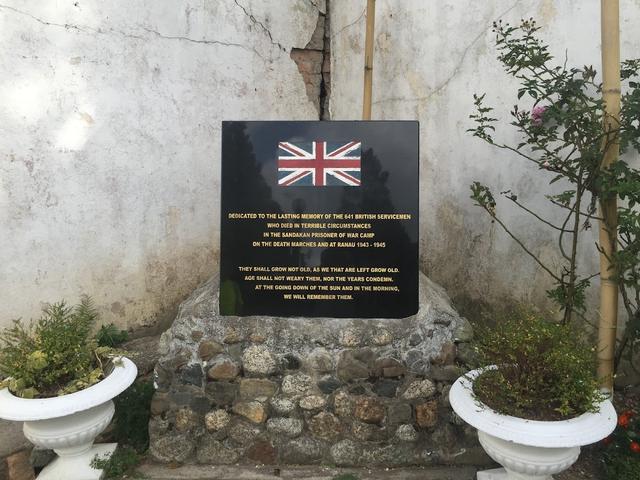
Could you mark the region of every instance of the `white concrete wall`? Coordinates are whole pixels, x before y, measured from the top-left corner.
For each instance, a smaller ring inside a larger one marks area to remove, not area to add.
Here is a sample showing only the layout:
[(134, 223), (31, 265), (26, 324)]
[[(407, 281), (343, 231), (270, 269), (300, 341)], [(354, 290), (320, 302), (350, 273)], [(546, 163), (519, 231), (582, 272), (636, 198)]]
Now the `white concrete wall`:
[[(487, 103), (496, 107), (497, 117), (509, 122), (508, 111), (516, 101), (516, 85), (506, 74), (496, 59), (491, 23), (499, 19), (513, 24), (533, 16), (543, 28), (541, 33), (550, 44), (553, 53), (562, 63), (567, 50), (570, 64), (600, 66), (600, 2), (595, 0), (497, 0), (475, 1), (447, 0), (378, 0), (376, 7), (373, 103), (373, 119), (419, 119), (421, 129), (421, 263), (428, 275), (448, 288), (450, 294), (460, 301), (499, 303), (508, 297), (543, 304), (550, 284), (548, 276), (496, 225), (470, 199), (469, 186), (475, 179), (489, 185), (496, 194), (511, 187), (520, 199), (542, 213), (549, 210), (548, 203), (542, 198), (551, 177), (517, 158), (489, 146), (464, 131), (473, 125), (468, 116), (473, 112), (472, 93), (487, 93)], [(333, 0), (331, 4), (332, 48), (332, 119), (358, 119), (361, 112), (365, 1)], [(499, 201), (499, 213), (523, 238), (533, 252), (552, 263), (557, 261), (557, 247), (552, 232), (511, 206), (508, 200)], [(640, 53), (640, 1), (621, 0), (622, 58), (637, 58)], [(584, 238), (580, 259), (585, 271), (598, 272), (594, 230)], [(518, 144), (512, 130), (505, 128), (496, 135)], [(590, 294), (592, 302), (598, 302), (595, 288)], [(521, 107), (529, 110), (532, 105), (522, 100)]]
[[(42, 1), (0, 0), (0, 327), (16, 317), (36, 317), (42, 304), (64, 298), (75, 302), (81, 293), (92, 294), (107, 321), (134, 327), (170, 316), (177, 302), (215, 269), (218, 255), (218, 224), (220, 121), (224, 119), (316, 119), (319, 115), (306, 93), (303, 79), (289, 55), (291, 48), (304, 48), (312, 37), (323, 0), (113, 1), (86, 0)], [(572, 63), (600, 65), (598, 0), (483, 0), (377, 0), (373, 117), (379, 119), (418, 119), (421, 123), (421, 264), (459, 300), (499, 302), (506, 296), (539, 302), (548, 286), (547, 278), (469, 199), (468, 184), (477, 179), (499, 190), (513, 187), (523, 200), (545, 209), (537, 194), (545, 189), (546, 179), (537, 171), (467, 135), (473, 92), (485, 92), (503, 117), (515, 97), (515, 88), (496, 61), (490, 25), (497, 18), (516, 23), (521, 17), (537, 17), (556, 55), (563, 57), (566, 47)], [(360, 117), (364, 36), (364, 0), (332, 0), (330, 4), (332, 38), (332, 118), (355, 119)], [(553, 259), (556, 250), (549, 232), (503, 203), (498, 207), (538, 254)], [(640, 0), (621, 0), (623, 56), (637, 56), (640, 49)], [(588, 269), (598, 269), (589, 240), (581, 259)]]
[(129, 326), (147, 324), (170, 314), (173, 306), (216, 269), (218, 251), (220, 124), (222, 119), (317, 119), (317, 112), (306, 96), (304, 82), (289, 54), (291, 47), (304, 48), (312, 36), (323, 1), (296, 0), (278, 1), (240, 0), (198, 1), (5, 0), (0, 3), (0, 326), (7, 325), (12, 317), (37, 318), (42, 304), (64, 298), (74, 303), (82, 292), (92, 295), (107, 320)]

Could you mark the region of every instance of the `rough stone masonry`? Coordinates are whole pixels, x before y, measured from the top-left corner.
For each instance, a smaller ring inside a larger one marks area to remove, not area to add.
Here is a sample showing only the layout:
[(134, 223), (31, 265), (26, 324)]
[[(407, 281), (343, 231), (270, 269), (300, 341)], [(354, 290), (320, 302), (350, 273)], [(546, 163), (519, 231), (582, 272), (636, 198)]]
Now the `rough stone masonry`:
[(214, 277), (194, 292), (181, 306), (172, 327), (163, 334), (160, 343), (160, 358), (155, 369), (156, 392), (153, 398), (150, 426), (150, 451), (155, 461), (212, 464), (263, 463), (305, 464), (326, 463), (342, 466), (375, 466), (426, 465), (441, 463), (483, 463), (486, 459), (478, 448), (474, 431), (462, 423), (449, 408), (447, 393), (460, 372), (455, 362), (468, 356), (468, 342), (472, 335), (470, 324), (454, 311), (444, 290), (423, 275), (420, 280), (420, 309), (416, 315), (402, 319), (361, 319), (234, 317), (218, 315), (218, 280)]

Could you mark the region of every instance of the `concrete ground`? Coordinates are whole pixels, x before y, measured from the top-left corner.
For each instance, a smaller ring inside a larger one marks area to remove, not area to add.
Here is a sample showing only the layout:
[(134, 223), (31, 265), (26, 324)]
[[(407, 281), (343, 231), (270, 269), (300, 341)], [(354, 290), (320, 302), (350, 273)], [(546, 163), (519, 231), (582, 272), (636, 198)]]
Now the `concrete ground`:
[(472, 467), (444, 467), (381, 469), (347, 469), (318, 466), (259, 466), (208, 466), (192, 465), (175, 468), (169, 468), (165, 465), (146, 463), (138, 467), (138, 472), (142, 474), (144, 478), (151, 480), (280, 480), (284, 479), (307, 480), (331, 480), (338, 475), (352, 473), (357, 480), (475, 480), (476, 469)]

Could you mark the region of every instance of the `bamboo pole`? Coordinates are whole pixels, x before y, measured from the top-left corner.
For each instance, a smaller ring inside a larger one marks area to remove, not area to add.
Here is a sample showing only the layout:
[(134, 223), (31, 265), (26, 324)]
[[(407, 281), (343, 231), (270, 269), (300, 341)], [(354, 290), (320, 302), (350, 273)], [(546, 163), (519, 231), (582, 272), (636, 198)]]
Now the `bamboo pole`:
[[(611, 262), (612, 255), (616, 250), (617, 227), (617, 197), (609, 199), (601, 199), (600, 206), (603, 219), (600, 223), (599, 234), (600, 252), (600, 317), (598, 333), (598, 373), (603, 391), (613, 393), (613, 381), (618, 305), (618, 288), (615, 269)], [(607, 168), (617, 161), (619, 153), (619, 142), (618, 137), (620, 106), (620, 43), (619, 20), (619, 0), (601, 0), (601, 23), (603, 84), (602, 88), (605, 111), (604, 129), (607, 133), (605, 140), (605, 151), (601, 168)]]
[(365, 53), (364, 74), (363, 111), (362, 116), (363, 120), (371, 120), (372, 92), (373, 63), (374, 41), (375, 6), (375, 0), (367, 0), (366, 21)]

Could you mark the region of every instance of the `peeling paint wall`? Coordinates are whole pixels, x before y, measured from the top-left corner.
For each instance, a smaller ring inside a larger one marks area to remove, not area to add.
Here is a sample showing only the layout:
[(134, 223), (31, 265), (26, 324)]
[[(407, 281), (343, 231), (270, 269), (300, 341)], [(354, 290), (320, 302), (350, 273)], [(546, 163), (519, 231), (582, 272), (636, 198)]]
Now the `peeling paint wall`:
[(326, 9), (322, 0), (260, 1), (256, 0), (192, 1), (23, 1), (3, 0), (0, 9), (0, 327), (9, 324), (11, 318), (36, 318), (43, 303), (64, 298), (74, 303), (83, 292), (92, 295), (106, 320), (126, 327), (148, 325), (172, 316), (177, 303), (217, 268), (219, 236), (219, 168), (221, 120), (260, 119), (318, 119), (316, 105), (307, 98), (304, 81), (290, 55), (292, 49), (306, 47)]
[[(376, 4), (374, 70), (372, 119), (418, 119), (421, 131), (421, 265), (430, 277), (444, 285), (459, 302), (475, 306), (482, 303), (499, 305), (509, 298), (544, 304), (550, 280), (521, 249), (470, 200), (469, 186), (475, 179), (490, 186), (496, 194), (510, 188), (536, 211), (548, 211), (548, 206), (542, 196), (548, 189), (549, 176), (501, 151), (492, 148), (465, 132), (472, 126), (468, 118), (473, 109), (472, 94), (487, 92), (487, 103), (496, 107), (497, 118), (509, 119), (508, 113), (516, 98), (516, 84), (508, 77), (496, 59), (491, 25), (495, 19), (517, 24), (521, 18), (534, 17), (543, 28), (542, 33), (561, 64), (568, 50), (569, 64), (600, 66), (600, 2), (577, 0), (496, 0), (475, 2), (452, 0), (407, 0), (402, 2), (379, 0)], [(358, 119), (361, 111), (365, 10), (365, 2), (333, 0), (331, 4), (332, 85), (331, 108), (333, 119)], [(555, 238), (551, 232), (504, 201), (499, 200), (498, 211), (536, 254), (553, 263), (558, 261)], [(622, 58), (636, 58), (640, 49), (640, 4), (633, 0), (621, 0)], [(598, 272), (598, 263), (593, 246), (597, 231), (585, 235), (580, 260), (585, 272)], [(497, 136), (518, 142), (509, 128), (499, 129)], [(597, 303), (597, 290), (591, 290), (591, 302)]]

